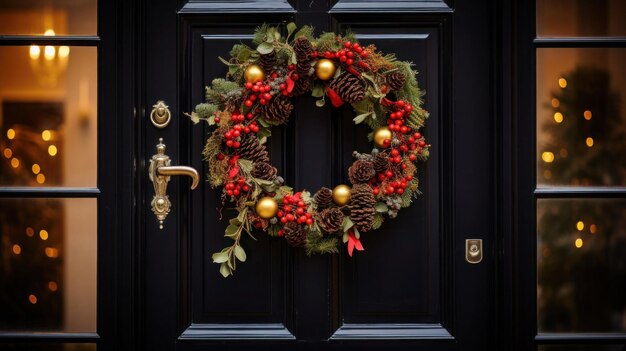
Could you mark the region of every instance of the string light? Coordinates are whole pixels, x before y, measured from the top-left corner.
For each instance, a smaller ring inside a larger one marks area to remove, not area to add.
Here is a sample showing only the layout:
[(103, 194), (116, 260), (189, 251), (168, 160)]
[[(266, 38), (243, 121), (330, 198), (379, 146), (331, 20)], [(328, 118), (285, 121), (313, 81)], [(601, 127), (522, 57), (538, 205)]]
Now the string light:
[(9, 148), (5, 148), (3, 152), (4, 156), (8, 159), (12, 157), (13, 153), (11, 149)]
[(589, 110), (585, 110), (583, 114), (583, 115), (586, 121), (587, 120), (591, 120), (592, 116), (592, 112)]
[(560, 101), (556, 98), (552, 98), (551, 103), (552, 107), (557, 108), (560, 106)]
[(17, 244), (14, 244), (12, 248), (12, 250), (15, 255), (19, 255), (20, 254), (22, 250), (21, 251), (21, 246)]
[(48, 289), (53, 292), (57, 291), (58, 287), (57, 283), (53, 281), (49, 281), (51, 282), (48, 282)]
[(584, 230), (584, 223), (583, 221), (579, 221), (576, 223), (576, 227), (578, 231), (580, 231)]
[(51, 138), (51, 132), (48, 130), (43, 130), (41, 136), (43, 141), (49, 141)]
[(585, 142), (588, 147), (593, 147), (594, 143), (594, 142), (593, 138), (589, 137), (587, 137)]
[(8, 129), (7, 132), (7, 138), (10, 140), (14, 139), (16, 134), (15, 130), (13, 129)]
[(541, 158), (542, 156), (542, 160), (547, 163), (550, 163), (554, 161), (554, 155), (552, 152), (546, 151), (547, 152), (543, 152)]
[(48, 152), (50, 156), (54, 156), (57, 154), (57, 150), (58, 151), (56, 146), (54, 145), (50, 145), (48, 148)]
[(597, 228), (596, 224), (591, 224), (589, 228), (590, 233), (595, 234), (597, 232)]
[(46, 256), (50, 258), (57, 258), (58, 256), (58, 249), (51, 247), (46, 247), (44, 251)]
[(48, 239), (49, 235), (49, 233), (45, 230), (40, 230), (39, 235), (41, 239), (45, 241), (46, 240)]
[(39, 174), (40, 170), (41, 170), (39, 165), (37, 164), (33, 164), (31, 168), (33, 173), (35, 174)]
[(28, 298), (30, 303), (33, 304), (33, 305), (37, 303), (37, 298), (34, 294), (30, 294)]
[(37, 175), (36, 179), (37, 183), (42, 184), (44, 184), (46, 179), (44, 174), (42, 173), (41, 173)]
[(567, 86), (567, 80), (564, 78), (559, 78), (558, 83), (559, 87), (564, 88)]
[(581, 238), (577, 238), (575, 241), (575, 247), (580, 249), (583, 245), (584, 244), (582, 239)]
[(568, 156), (568, 152), (567, 149), (563, 148), (561, 148), (559, 152), (559, 155), (564, 158), (566, 158)]
[(559, 112), (555, 112), (557, 113), (554, 113), (554, 120), (558, 123), (562, 123), (563, 121), (563, 114)]
[(26, 234), (28, 237), (32, 237), (34, 235), (34, 231), (32, 227), (27, 227), (26, 230)]
[(20, 163), (19, 159), (15, 158), (12, 158), (11, 161), (11, 166), (14, 168), (18, 168)]

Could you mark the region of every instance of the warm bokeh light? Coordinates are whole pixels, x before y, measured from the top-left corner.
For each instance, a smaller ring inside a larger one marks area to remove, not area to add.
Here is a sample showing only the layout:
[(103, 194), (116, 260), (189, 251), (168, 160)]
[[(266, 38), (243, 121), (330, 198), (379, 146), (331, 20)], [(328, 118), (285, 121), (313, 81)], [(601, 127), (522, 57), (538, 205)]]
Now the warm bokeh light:
[(584, 244), (582, 239), (581, 238), (578, 238), (575, 240), (575, 244), (576, 248), (581, 248), (583, 245)]
[(7, 132), (7, 138), (11, 140), (15, 138), (16, 133), (14, 129), (8, 129)]
[(55, 32), (53, 29), (48, 29), (44, 32), (44, 36), (55, 36), (56, 33)]
[(11, 149), (9, 148), (5, 148), (3, 152), (4, 156), (8, 159), (11, 158), (13, 153)]
[(552, 98), (551, 103), (552, 107), (557, 108), (560, 106), (560, 101), (556, 98)]
[(594, 144), (594, 142), (593, 138), (589, 137), (587, 137), (585, 142), (588, 147), (592, 147)]
[(48, 61), (52, 61), (54, 58), (56, 54), (56, 51), (55, 47), (51, 46), (45, 46), (44, 49), (44, 59)]
[(584, 230), (584, 223), (583, 221), (579, 221), (576, 223), (576, 227), (578, 231), (580, 231)]
[(587, 111), (584, 111), (583, 115), (586, 120), (591, 120), (592, 116), (592, 112), (589, 110), (585, 110)]
[(42, 130), (41, 136), (44, 141), (49, 141), (51, 138), (51, 132), (48, 130), (44, 130), (43, 132)]
[(45, 230), (40, 230), (39, 235), (41, 239), (45, 241), (46, 240), (48, 239), (49, 235), (47, 231)]
[(51, 282), (48, 282), (48, 289), (53, 292), (57, 291), (58, 287), (57, 283), (53, 281), (49, 281)]
[(15, 158), (12, 158), (11, 161), (11, 166), (14, 168), (18, 168), (20, 164), (20, 163), (19, 159)]
[(596, 224), (591, 224), (589, 228), (590, 233), (595, 234), (597, 232), (597, 228)]
[(562, 113), (558, 112), (556, 112), (556, 114), (555, 112), (553, 116), (555, 121), (555, 122), (560, 123), (564, 122), (563, 121), (563, 117)]
[(558, 83), (559, 87), (564, 88), (567, 86), (567, 80), (564, 78), (559, 78)]
[(552, 178), (552, 172), (549, 170), (545, 170), (543, 174), (545, 179), (549, 180), (550, 179)]
[(28, 237), (32, 237), (34, 234), (34, 229), (31, 227), (27, 227), (25, 232)]
[(19, 255), (20, 254), (22, 250), (20, 245), (16, 244), (14, 244), (12, 248), (12, 250), (15, 255)]
[(31, 168), (33, 173), (38, 175), (41, 170), (40, 166), (37, 164), (33, 164)]
[(49, 155), (54, 156), (56, 155), (58, 151), (56, 146), (55, 145), (51, 145), (48, 147), (48, 151)]
[(64, 58), (68, 57), (70, 52), (70, 48), (67, 46), (60, 46), (59, 49), (58, 53), (60, 58)]
[(46, 247), (44, 251), (45, 251), (45, 255), (50, 258), (57, 258), (58, 256), (58, 249), (51, 247)]
[(32, 304), (36, 304), (37, 302), (37, 297), (35, 296), (36, 295), (30, 294), (28, 298), (30, 303)]
[(45, 175), (42, 173), (41, 173), (37, 175), (36, 179), (37, 183), (42, 184), (44, 184), (46, 180)]
[(552, 152), (546, 151), (547, 152), (543, 152), (541, 158), (542, 156), (542, 160), (547, 163), (550, 163), (554, 161), (554, 155)]
[(568, 156), (568, 152), (567, 149), (563, 148), (562, 147), (559, 151), (559, 155), (564, 158), (566, 158)]
[(36, 60), (39, 58), (41, 51), (39, 46), (35, 45), (32, 45), (30, 46), (29, 55), (32, 60)]

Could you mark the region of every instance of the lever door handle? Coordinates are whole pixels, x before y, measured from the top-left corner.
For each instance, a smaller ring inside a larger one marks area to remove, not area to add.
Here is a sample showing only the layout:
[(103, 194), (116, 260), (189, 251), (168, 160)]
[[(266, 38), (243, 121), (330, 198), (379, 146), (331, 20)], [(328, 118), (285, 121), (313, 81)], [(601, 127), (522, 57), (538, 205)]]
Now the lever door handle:
[(155, 194), (151, 202), (152, 210), (159, 222), (160, 229), (163, 229), (163, 223), (171, 209), (171, 203), (167, 194), (167, 186), (172, 175), (186, 175), (192, 178), (191, 190), (195, 189), (199, 183), (199, 174), (194, 168), (186, 166), (171, 166), (171, 160), (169, 156), (165, 154), (166, 147), (163, 143), (163, 139), (159, 138), (159, 143), (156, 147), (157, 153), (151, 157), (148, 173), (149, 178), (153, 183)]

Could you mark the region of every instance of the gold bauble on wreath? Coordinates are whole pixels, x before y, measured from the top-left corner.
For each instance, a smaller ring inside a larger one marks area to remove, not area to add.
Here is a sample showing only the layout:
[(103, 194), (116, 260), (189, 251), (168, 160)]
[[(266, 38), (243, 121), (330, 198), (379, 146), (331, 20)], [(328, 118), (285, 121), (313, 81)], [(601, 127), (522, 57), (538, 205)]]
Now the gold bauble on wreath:
[(381, 127), (376, 129), (373, 133), (373, 141), (375, 145), (379, 148), (386, 148), (390, 146), (391, 138), (392, 138), (392, 134), (391, 130), (387, 127)]
[(269, 219), (273, 217), (277, 214), (278, 210), (278, 203), (271, 197), (262, 197), (257, 203), (255, 208), (256, 212), (261, 218), (265, 219)]
[(335, 63), (331, 60), (327, 59), (320, 59), (317, 63), (315, 67), (315, 73), (318, 78), (325, 81), (331, 79), (334, 75), (336, 71), (336, 67)]
[(332, 196), (333, 200), (337, 205), (341, 206), (345, 205), (349, 202), (351, 193), (351, 189), (349, 186), (345, 185), (342, 184), (335, 187), (332, 191)]
[(244, 72), (244, 78), (247, 82), (251, 83), (255, 83), (261, 81), (263, 81), (265, 77), (265, 73), (259, 65), (253, 64), (247, 67)]

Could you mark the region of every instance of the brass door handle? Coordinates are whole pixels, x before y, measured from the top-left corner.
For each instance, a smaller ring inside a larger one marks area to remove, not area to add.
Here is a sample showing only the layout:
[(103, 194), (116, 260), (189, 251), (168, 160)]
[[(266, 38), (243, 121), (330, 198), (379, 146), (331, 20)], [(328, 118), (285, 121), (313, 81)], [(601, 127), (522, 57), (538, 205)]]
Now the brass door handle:
[(160, 229), (163, 229), (163, 223), (171, 209), (171, 203), (167, 194), (167, 186), (170, 180), (170, 176), (177, 175), (186, 175), (192, 178), (191, 190), (195, 189), (199, 183), (199, 174), (194, 168), (186, 166), (171, 166), (171, 160), (169, 156), (165, 154), (166, 147), (163, 143), (163, 139), (159, 138), (159, 143), (156, 147), (157, 153), (151, 157), (148, 173), (149, 178), (153, 183), (155, 194), (151, 202), (152, 211), (156, 216), (159, 223)]

